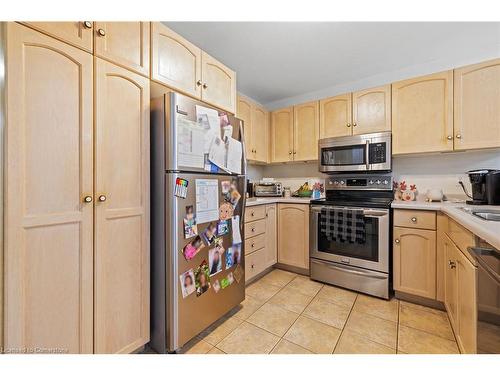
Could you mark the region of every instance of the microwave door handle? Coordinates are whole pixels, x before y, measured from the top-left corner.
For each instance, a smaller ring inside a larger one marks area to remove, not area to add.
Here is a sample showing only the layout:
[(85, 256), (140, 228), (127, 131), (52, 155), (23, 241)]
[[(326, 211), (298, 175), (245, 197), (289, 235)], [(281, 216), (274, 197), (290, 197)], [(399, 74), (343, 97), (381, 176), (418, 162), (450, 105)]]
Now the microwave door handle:
[(367, 171), (370, 170), (369, 150), (370, 141), (369, 139), (366, 140), (365, 153), (366, 169)]

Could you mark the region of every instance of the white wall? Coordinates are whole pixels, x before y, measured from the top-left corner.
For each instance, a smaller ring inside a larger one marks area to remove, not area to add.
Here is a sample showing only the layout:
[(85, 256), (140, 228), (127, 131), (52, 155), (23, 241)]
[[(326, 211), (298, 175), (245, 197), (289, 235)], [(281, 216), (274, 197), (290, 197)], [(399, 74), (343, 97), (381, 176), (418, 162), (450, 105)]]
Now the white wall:
[[(463, 180), (470, 191), (470, 185), (465, 171), (483, 168), (500, 169), (500, 150), (489, 150), (487, 151), (474, 151), (408, 156), (397, 156), (393, 158), (393, 175), (396, 181), (404, 180), (409, 184), (416, 184), (420, 194), (419, 198), (423, 199), (426, 191), (430, 188), (441, 188), (449, 198), (466, 198), (458, 183), (459, 179)], [(272, 177), (295, 190), (305, 181), (322, 181), (327, 176), (319, 172), (317, 163), (302, 163), (300, 164), (277, 164), (265, 166), (249, 166), (249, 178), (253, 181), (257, 181), (263, 177)]]

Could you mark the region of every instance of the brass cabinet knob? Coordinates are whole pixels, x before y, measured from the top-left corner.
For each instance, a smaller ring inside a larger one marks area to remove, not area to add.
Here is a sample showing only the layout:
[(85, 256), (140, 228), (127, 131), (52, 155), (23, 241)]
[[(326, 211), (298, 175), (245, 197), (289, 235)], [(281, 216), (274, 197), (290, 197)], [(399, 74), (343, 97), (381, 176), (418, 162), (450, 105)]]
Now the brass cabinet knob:
[(208, 87), (208, 86), (205, 82), (203, 85), (203, 89), (207, 89)]
[(293, 152), (294, 156), (297, 152), (295, 151)]
[(252, 243), (251, 246), (253, 249), (255, 247), (255, 243)]
[(462, 137), (461, 134), (456, 134), (456, 138), (459, 139), (463, 138)]
[(416, 217), (412, 217), (411, 220), (414, 224), (415, 223), (417, 222), (417, 218)]
[(447, 140), (453, 140), (453, 136), (449, 135), (447, 136)]
[(100, 29), (97, 30), (98, 35), (102, 37), (104, 37), (106, 35), (105, 30), (104, 30), (100, 28)]
[(289, 151), (289, 155), (292, 155), (292, 151)]
[(197, 86), (201, 86), (202, 85), (202, 81), (200, 80), (199, 80), (196, 82)]
[(351, 127), (351, 124), (349, 123), (346, 124), (347, 127)]
[(92, 22), (88, 21), (83, 21), (83, 24), (84, 28), (89, 29), (93, 28), (92, 27)]
[(106, 201), (107, 197), (104, 195), (100, 195), (98, 198), (99, 201), (102, 202)]
[(252, 217), (255, 216), (255, 212), (252, 211), (251, 214)]
[(88, 195), (84, 197), (83, 200), (84, 203), (91, 203), (93, 200), (92, 196)]
[(251, 227), (251, 232), (255, 232), (255, 227), (253, 227), (252, 229)]
[(456, 268), (456, 263), (454, 261), (450, 260), (449, 259), (448, 264), (450, 269), (452, 269)]
[(357, 123), (353, 123), (352, 126), (355, 127), (357, 126)]
[(400, 243), (400, 239), (395, 239), (395, 243), (399, 244)]

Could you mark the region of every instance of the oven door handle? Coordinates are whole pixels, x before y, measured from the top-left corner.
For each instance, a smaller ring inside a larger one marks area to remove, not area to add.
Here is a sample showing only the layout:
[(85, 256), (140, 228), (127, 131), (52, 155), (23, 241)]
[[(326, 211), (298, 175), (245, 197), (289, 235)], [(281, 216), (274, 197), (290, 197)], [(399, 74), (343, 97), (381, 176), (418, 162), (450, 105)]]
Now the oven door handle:
[[(389, 210), (383, 210), (367, 209), (363, 209), (363, 215), (367, 217), (381, 217), (385, 216), (389, 214)], [(323, 208), (329, 209), (332, 206), (313, 206), (312, 208), (311, 206), (311, 211), (315, 213), (320, 213)], [(353, 208), (346, 207), (348, 210)]]
[(342, 272), (353, 274), (376, 279), (385, 279), (388, 277), (385, 275), (380, 275), (379, 273), (375, 273), (370, 271), (364, 271), (354, 270), (341, 265), (326, 264), (328, 263), (318, 261), (314, 259), (311, 259), (311, 263), (315, 263), (319, 265), (325, 266), (334, 270), (336, 270)]

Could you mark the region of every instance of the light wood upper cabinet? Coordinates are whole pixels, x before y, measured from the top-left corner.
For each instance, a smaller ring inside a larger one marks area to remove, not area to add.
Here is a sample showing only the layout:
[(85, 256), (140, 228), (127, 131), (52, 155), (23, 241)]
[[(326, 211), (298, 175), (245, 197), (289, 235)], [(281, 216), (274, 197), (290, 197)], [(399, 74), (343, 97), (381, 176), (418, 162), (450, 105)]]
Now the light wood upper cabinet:
[(320, 100), (320, 139), (326, 138), (351, 135), (352, 113), (351, 107), (352, 105), (352, 97), (351, 93)]
[(387, 85), (356, 92), (352, 94), (352, 134), (362, 134), (374, 132), (391, 131), (391, 85)]
[(500, 147), (500, 59), (494, 60), (457, 69), (454, 72), (454, 144), (456, 150), (496, 147)]
[(159, 22), (151, 22), (151, 79), (164, 84), (183, 93), (190, 95), (197, 98), (201, 98), (202, 83), (201, 79), (201, 49), (188, 41), (181, 36)]
[(243, 121), (243, 126), (246, 156), (249, 161), (254, 159), (252, 131), (252, 103), (244, 97), (238, 96), (237, 103), (237, 117)]
[(95, 353), (128, 353), (149, 342), (149, 154), (149, 107), (150, 99), (148, 79), (95, 57), (95, 156), (95, 186), (96, 190), (95, 217), (95, 320), (94, 329)]
[(264, 263), (267, 268), (277, 263), (277, 211), (276, 204), (270, 204), (265, 207), (266, 222), (265, 245), (265, 261)]
[(228, 111), (231, 113), (235, 113), (236, 109), (236, 73), (202, 50), (202, 65), (201, 69), (203, 82), (201, 99), (206, 102), (220, 108)]
[(265, 163), (268, 161), (269, 147), (268, 143), (269, 135), (269, 112), (263, 108), (259, 106), (254, 105), (252, 109), (252, 117), (251, 124), (252, 128), (251, 132), (252, 138), (252, 144), (254, 152), (254, 157), (252, 158), (256, 161)]
[(319, 101), (312, 101), (314, 102), (305, 103), (300, 105), (294, 106), (294, 144), (293, 157), (294, 161), (299, 161), (316, 160), (318, 157), (319, 122)]
[(287, 265), (309, 270), (309, 206), (302, 204), (280, 204), (278, 206), (278, 262)]
[(293, 107), (283, 109), (271, 112), (271, 134), (272, 138), (271, 153), (271, 162), (285, 162), (293, 160), (293, 130), (294, 126), (293, 115)]
[(448, 151), (453, 150), (453, 71), (448, 71), (403, 81), (392, 84), (392, 142), (393, 154), (401, 154), (431, 152)]
[(143, 75), (149, 76), (150, 54), (150, 22), (95, 22), (95, 55), (112, 62), (117, 65), (121, 66)]
[(81, 50), (15, 23), (7, 23), (7, 50), (6, 71), (9, 81), (7, 88), (6, 154), (5, 171), (5, 301), (5, 348), (59, 348), (70, 353), (93, 353), (93, 203), (83, 203), (84, 196), (92, 197), (93, 187), (92, 56)]
[(94, 26), (92, 21), (76, 21), (74, 22), (22, 22), (25, 24), (35, 29), (55, 38), (82, 49), (88, 52), (92, 53), (93, 49), (93, 34)]
[(398, 291), (404, 292), (423, 297), (435, 299), (436, 295), (436, 231), (404, 228), (398, 227), (394, 227), (394, 250), (393, 254), (394, 264), (394, 289)]

